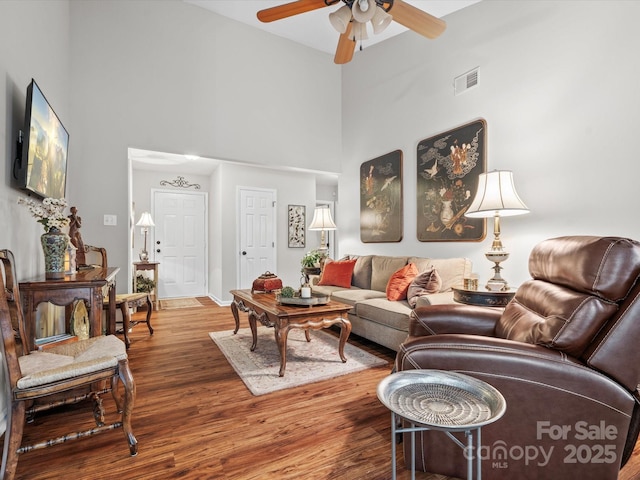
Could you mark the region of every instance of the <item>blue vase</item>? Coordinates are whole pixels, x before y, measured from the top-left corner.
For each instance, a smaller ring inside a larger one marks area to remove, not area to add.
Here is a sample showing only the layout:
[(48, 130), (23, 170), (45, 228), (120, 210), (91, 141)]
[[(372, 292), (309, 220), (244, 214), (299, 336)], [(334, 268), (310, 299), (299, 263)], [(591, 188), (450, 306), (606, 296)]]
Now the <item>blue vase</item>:
[(65, 267), (64, 263), (66, 250), (69, 242), (69, 236), (56, 228), (51, 228), (49, 231), (41, 236), (41, 242), (44, 254), (45, 262), (45, 275), (47, 279), (59, 279), (64, 278), (65, 272)]

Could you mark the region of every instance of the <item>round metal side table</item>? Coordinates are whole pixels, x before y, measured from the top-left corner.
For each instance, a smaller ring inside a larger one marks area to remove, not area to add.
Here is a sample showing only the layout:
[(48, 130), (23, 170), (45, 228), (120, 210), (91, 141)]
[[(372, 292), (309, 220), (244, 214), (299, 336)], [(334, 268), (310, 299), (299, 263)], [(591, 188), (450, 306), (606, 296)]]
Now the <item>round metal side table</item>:
[[(437, 370), (410, 370), (391, 374), (379, 383), (377, 390), (378, 399), (391, 411), (392, 480), (396, 480), (396, 450), (395, 439), (397, 433), (411, 432), (411, 479), (415, 480), (415, 432), (430, 430), (442, 431), (462, 449), (467, 460), (467, 480), (474, 479), (474, 456), (475, 460), (476, 479), (481, 480), (481, 457), (476, 452), (480, 452), (481, 442), (481, 428), (501, 418), (506, 409), (506, 401), (499, 391), (487, 383), (476, 378), (454, 372)], [(409, 422), (410, 427), (397, 428), (396, 416)], [(453, 435), (452, 432), (464, 432), (467, 441), (466, 445)]]

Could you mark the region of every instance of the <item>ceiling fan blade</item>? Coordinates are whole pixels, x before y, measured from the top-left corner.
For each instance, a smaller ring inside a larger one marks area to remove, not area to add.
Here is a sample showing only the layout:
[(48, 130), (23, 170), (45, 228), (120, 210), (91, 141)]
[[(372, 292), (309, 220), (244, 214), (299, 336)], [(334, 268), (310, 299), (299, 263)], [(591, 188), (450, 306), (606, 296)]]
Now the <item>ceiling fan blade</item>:
[(266, 23), (286, 18), (327, 6), (324, 0), (299, 0), (293, 2), (262, 10), (257, 13), (257, 18), (261, 21)]
[(394, 0), (393, 5), (388, 13), (392, 16), (395, 21), (419, 34), (431, 39), (437, 38), (446, 28), (446, 22), (423, 11), (411, 5), (406, 3), (402, 0)]
[(345, 64), (351, 61), (356, 47), (356, 42), (350, 38), (352, 27), (352, 22), (350, 22), (347, 27), (346, 31), (340, 35), (334, 59), (334, 63), (339, 64)]

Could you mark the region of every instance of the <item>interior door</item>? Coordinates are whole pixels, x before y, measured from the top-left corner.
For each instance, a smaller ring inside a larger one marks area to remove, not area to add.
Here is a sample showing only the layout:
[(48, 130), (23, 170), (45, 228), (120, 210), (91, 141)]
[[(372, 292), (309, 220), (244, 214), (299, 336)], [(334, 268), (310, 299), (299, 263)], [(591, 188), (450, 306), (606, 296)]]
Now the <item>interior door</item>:
[(240, 188), (239, 193), (239, 267), (239, 288), (244, 289), (251, 288), (253, 280), (267, 271), (275, 272), (276, 258), (275, 229), (274, 225), (275, 217), (275, 191), (258, 189)]
[(206, 193), (154, 191), (153, 196), (154, 211), (153, 216), (156, 226), (153, 230), (154, 241), (152, 246), (156, 261), (160, 262), (159, 269), (158, 294), (160, 298), (168, 298), (202, 296), (206, 295), (206, 276), (207, 272), (206, 251)]

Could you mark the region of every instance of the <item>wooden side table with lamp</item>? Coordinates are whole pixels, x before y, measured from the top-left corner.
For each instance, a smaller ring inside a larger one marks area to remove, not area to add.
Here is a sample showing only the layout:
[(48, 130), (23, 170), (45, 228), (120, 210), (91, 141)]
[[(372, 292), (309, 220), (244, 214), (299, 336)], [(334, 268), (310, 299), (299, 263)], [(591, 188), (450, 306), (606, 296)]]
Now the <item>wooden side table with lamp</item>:
[(478, 289), (477, 283), (471, 288), (467, 285), (462, 288), (453, 288), (454, 300), (458, 302), (473, 305), (496, 307), (505, 307), (515, 294), (515, 290), (510, 289), (508, 283), (500, 274), (502, 268), (500, 264), (508, 259), (509, 255), (501, 241), (500, 217), (513, 216), (529, 213), (529, 209), (520, 198), (516, 192), (512, 171), (500, 170), (495, 170), (490, 172), (480, 174), (478, 180), (478, 187), (474, 199), (464, 215), (471, 218), (494, 218), (494, 238), (491, 248), (485, 255), (488, 260), (494, 263), (494, 275), (487, 283), (485, 289)]
[(144, 236), (144, 246), (139, 256), (141, 261), (133, 263), (133, 291), (134, 293), (138, 292), (137, 283), (137, 276), (139, 271), (153, 271), (153, 287), (152, 291), (148, 292), (151, 296), (155, 310), (159, 310), (158, 289), (158, 268), (159, 262), (153, 261), (149, 261), (149, 255), (147, 249), (147, 236), (150, 228), (156, 226), (149, 212), (145, 211), (142, 214), (136, 225), (140, 227)]

